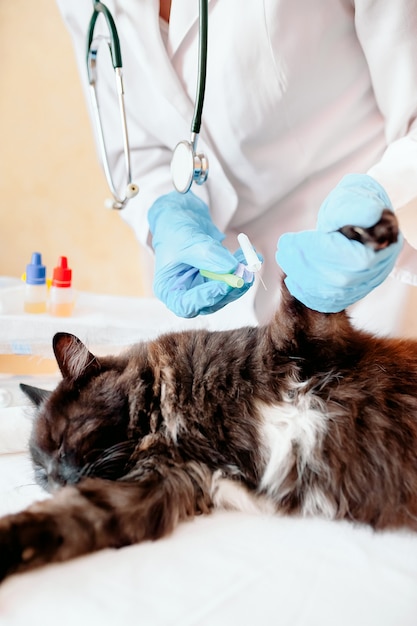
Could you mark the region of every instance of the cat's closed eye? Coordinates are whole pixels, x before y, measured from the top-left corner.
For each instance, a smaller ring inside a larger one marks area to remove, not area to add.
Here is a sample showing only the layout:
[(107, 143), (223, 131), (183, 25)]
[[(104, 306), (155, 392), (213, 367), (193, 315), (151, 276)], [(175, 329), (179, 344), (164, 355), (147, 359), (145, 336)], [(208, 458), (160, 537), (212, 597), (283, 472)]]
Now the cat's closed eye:
[(46, 469), (41, 465), (35, 465), (34, 467), (36, 482), (42, 487), (46, 490), (48, 490), (48, 477)]

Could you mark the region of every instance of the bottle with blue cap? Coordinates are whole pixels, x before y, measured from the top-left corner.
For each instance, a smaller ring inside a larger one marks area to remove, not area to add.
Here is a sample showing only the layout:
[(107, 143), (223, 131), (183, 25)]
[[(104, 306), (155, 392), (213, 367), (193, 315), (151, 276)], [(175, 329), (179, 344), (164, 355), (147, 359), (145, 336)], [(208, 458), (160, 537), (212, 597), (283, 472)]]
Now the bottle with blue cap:
[(47, 293), (46, 272), (46, 268), (42, 263), (42, 258), (40, 252), (33, 252), (31, 261), (26, 267), (26, 285), (25, 290), (24, 311), (28, 313), (35, 313), (33, 314), (45, 313), (47, 308)]

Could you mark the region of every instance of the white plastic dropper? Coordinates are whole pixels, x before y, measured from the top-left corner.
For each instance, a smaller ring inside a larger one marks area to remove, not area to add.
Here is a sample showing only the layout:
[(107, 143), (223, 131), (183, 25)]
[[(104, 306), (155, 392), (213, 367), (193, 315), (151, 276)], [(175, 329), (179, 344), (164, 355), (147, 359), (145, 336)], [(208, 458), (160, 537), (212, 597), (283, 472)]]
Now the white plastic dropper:
[[(247, 269), (252, 272), (258, 273), (262, 266), (262, 262), (259, 258), (247, 235), (241, 232), (237, 237), (237, 239), (244, 255), (246, 261)], [(267, 290), (267, 288), (259, 273), (258, 275), (261, 282), (265, 290)]]

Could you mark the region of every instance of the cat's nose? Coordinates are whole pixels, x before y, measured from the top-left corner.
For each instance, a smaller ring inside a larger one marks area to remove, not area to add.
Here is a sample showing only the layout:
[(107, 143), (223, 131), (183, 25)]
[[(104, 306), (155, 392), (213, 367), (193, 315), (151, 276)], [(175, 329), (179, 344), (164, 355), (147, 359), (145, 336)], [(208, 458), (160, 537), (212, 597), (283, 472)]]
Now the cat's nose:
[(48, 491), (52, 493), (57, 491), (59, 489), (68, 484), (76, 484), (79, 480), (79, 476), (76, 471), (69, 467), (60, 467), (52, 471), (48, 475)]
[(63, 482), (58, 480), (51, 476), (48, 476), (48, 483), (47, 488), (49, 493), (53, 493), (64, 486), (65, 482), (64, 484)]

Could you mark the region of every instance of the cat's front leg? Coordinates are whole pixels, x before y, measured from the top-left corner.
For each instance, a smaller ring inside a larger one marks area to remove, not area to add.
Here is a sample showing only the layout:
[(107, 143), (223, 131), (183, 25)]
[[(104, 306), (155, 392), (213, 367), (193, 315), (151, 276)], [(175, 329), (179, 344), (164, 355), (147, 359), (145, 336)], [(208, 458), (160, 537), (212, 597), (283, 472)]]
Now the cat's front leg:
[(48, 563), (64, 561), (105, 548), (116, 548), (146, 540), (154, 540), (171, 533), (178, 523), (201, 513), (208, 513), (212, 507), (211, 490), (212, 473), (203, 464), (193, 463), (175, 465), (158, 458), (147, 459), (143, 467), (140, 463), (129, 476), (130, 480), (125, 482), (112, 481), (95, 478), (88, 478), (73, 486), (64, 487), (51, 498), (40, 502), (22, 512), (0, 519), (0, 580), (13, 573), (27, 571)]
[[(99, 549), (105, 533), (95, 532), (106, 524), (109, 513), (91, 505), (80, 493), (76, 487), (65, 487), (53, 498), (42, 501), (21, 512), (0, 518), (0, 581), (12, 573), (30, 570), (48, 563), (63, 561)], [(105, 544), (117, 547), (118, 541), (109, 541), (106, 535)]]

